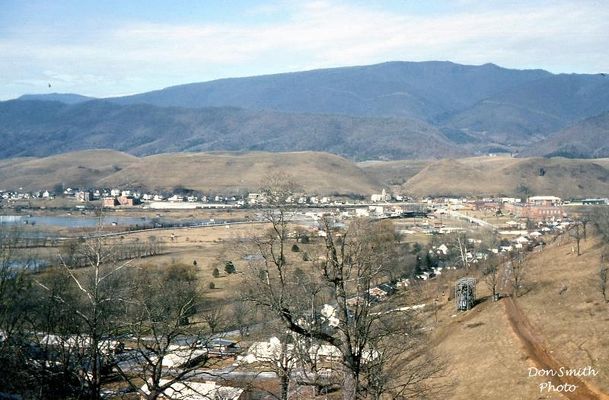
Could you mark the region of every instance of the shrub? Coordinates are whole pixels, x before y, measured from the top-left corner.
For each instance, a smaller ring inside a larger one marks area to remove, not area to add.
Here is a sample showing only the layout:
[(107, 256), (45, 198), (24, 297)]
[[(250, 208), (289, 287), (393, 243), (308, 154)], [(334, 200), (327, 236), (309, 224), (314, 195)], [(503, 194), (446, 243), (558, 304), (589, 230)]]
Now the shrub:
[(232, 274), (236, 273), (236, 268), (232, 262), (233, 261), (227, 261), (225, 264), (225, 272), (228, 274)]

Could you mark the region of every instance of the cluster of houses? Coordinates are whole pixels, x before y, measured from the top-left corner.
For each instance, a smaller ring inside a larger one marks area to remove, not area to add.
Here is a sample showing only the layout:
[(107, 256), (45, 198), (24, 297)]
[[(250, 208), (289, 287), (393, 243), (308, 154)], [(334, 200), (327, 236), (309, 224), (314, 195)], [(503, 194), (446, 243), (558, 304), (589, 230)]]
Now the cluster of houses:
[[(215, 338), (204, 343), (197, 343), (193, 345), (170, 345), (161, 363), (163, 368), (173, 372), (178, 372), (182, 369), (195, 365), (210, 357), (233, 357), (241, 351), (236, 341), (219, 338)], [(157, 385), (166, 387), (159, 399), (176, 399), (207, 400), (211, 399), (222, 400), (240, 400), (249, 398), (243, 388), (218, 384), (218, 382), (212, 381), (185, 379), (176, 380), (172, 383), (171, 378), (162, 378)], [(150, 382), (145, 382), (140, 389), (140, 398), (145, 399), (151, 394)]]
[(509, 197), (484, 198), (480, 199), (456, 198), (426, 198), (421, 201), (427, 203), (429, 207), (436, 209), (443, 209), (457, 211), (490, 211), (498, 214), (511, 215), (517, 218), (529, 219), (537, 221), (553, 218), (559, 218), (567, 216), (568, 207), (580, 205), (609, 205), (609, 198), (587, 198), (575, 200), (564, 200), (556, 196), (547, 195), (549, 196), (532, 196), (523, 201), (521, 198)]
[[(245, 399), (244, 389), (230, 386), (226, 386), (220, 385), (216, 382), (212, 381), (206, 381), (200, 382), (192, 380), (176, 381), (172, 384), (170, 379), (161, 379), (158, 383), (158, 387), (163, 387), (168, 386), (158, 398), (163, 399), (213, 400), (238, 400)], [(147, 382), (141, 388), (142, 395), (141, 398), (146, 399), (152, 393)]]
[(0, 190), (0, 200), (4, 200), (11, 201), (37, 199), (45, 199), (54, 198), (55, 194), (47, 190), (43, 191), (28, 192), (20, 191), (4, 191)]
[(480, 248), (482, 241), (471, 238), (465, 240), (461, 248), (456, 244), (451, 246), (444, 243), (432, 246), (428, 251), (429, 265), (422, 265), (419, 271), (415, 274), (414, 278), (420, 280), (428, 280), (442, 274), (443, 271), (457, 269), (466, 263), (469, 265), (478, 263), (488, 259), (492, 255), (504, 255), (516, 251), (540, 251), (545, 244), (544, 237), (561, 233), (568, 231), (573, 221), (563, 218), (556, 218), (537, 222), (533, 228), (527, 229), (526, 224), (515, 221), (509, 221), (505, 224), (513, 229), (496, 232), (503, 238), (496, 247), (486, 248)]

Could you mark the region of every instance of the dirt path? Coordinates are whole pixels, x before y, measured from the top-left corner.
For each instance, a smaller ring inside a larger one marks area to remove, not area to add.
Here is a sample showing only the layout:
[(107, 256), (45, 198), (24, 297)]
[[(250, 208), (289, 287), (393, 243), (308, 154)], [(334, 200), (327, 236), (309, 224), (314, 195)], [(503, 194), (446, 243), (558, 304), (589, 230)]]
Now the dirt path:
[[(543, 339), (533, 328), (529, 320), (512, 297), (507, 297), (502, 300), (504, 305), (507, 316), (513, 331), (521, 342), (527, 355), (535, 364), (540, 369), (547, 370), (560, 371), (561, 367), (564, 369), (569, 369), (567, 366), (555, 359), (544, 345)], [(577, 377), (560, 376), (548, 377), (548, 379), (555, 386), (567, 384), (576, 385), (577, 389), (573, 392), (565, 392), (559, 393), (571, 400), (609, 400), (609, 395), (605, 394), (590, 384)], [(547, 394), (557, 395), (559, 392), (551, 392)]]

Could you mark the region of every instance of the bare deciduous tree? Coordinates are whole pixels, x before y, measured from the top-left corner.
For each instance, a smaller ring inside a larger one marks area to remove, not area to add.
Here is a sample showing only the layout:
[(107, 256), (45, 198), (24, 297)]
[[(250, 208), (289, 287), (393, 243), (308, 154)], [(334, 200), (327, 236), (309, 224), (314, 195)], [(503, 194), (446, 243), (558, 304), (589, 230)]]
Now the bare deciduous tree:
[(581, 241), (584, 237), (584, 231), (583, 224), (579, 221), (575, 221), (569, 228), (569, 236), (573, 238), (575, 240), (576, 244), (576, 252), (577, 256), (581, 256), (580, 243)]
[[(246, 282), (249, 283), (248, 300), (270, 311), (281, 320), (286, 328), (298, 336), (337, 349), (342, 380), (341, 385), (344, 399), (378, 398), (379, 393), (391, 390), (396, 393), (412, 390), (420, 394), (428, 388), (420, 384), (434, 372), (429, 370), (425, 371), (413, 362), (421, 357), (403, 361), (403, 368), (412, 376), (418, 375), (420, 379), (401, 381), (396, 379), (379, 385), (378, 376), (389, 377), (388, 363), (382, 362), (389, 353), (386, 346), (392, 346), (392, 340), (387, 340), (387, 327), (399, 318), (389, 312), (376, 311), (369, 291), (377, 281), (382, 280), (391, 260), (385, 248), (387, 243), (385, 235), (393, 230), (393, 226), (366, 220), (356, 220), (346, 230), (337, 225), (330, 215), (322, 219), (320, 228), (323, 233), (323, 253), (312, 271), (296, 268), (286, 257), (288, 226), (291, 216), (283, 201), (291, 192), (281, 185), (277, 191), (270, 190), (268, 195), (278, 206), (270, 210), (266, 217), (271, 227), (265, 234), (255, 238), (251, 241), (263, 260), (252, 263)], [(420, 331), (410, 329), (413, 325), (411, 320), (405, 313), (398, 326), (402, 335), (409, 339), (408, 345), (415, 345), (415, 338)], [(335, 310), (332, 324), (328, 325), (318, 316), (323, 304), (330, 304)]]
[(240, 299), (233, 303), (231, 317), (232, 315), (232, 320), (235, 324), (239, 332), (241, 339), (245, 338), (249, 333), (249, 326), (255, 319), (255, 310), (250, 307), (248, 303)]
[(118, 320), (124, 311), (125, 286), (121, 283), (129, 261), (119, 262), (119, 250), (100, 235), (101, 225), (92, 237), (80, 239), (71, 249), (67, 258), (59, 254), (59, 272), (64, 275), (63, 286), (59, 292), (56, 286), (46, 284), (42, 279), (36, 280), (37, 286), (48, 294), (47, 298), (53, 306), (48, 310), (72, 317), (52, 321), (47, 317), (46, 322), (53, 322), (46, 327), (51, 335), (47, 335), (43, 343), (45, 347), (51, 346), (60, 353), (65, 376), (73, 369), (77, 371), (75, 375), (80, 381), (80, 397), (96, 399), (100, 397), (102, 378), (105, 373), (109, 372), (112, 351), (108, 337), (114, 335), (118, 326)]
[(103, 345), (104, 339), (114, 333), (117, 326), (117, 317), (122, 314), (124, 295), (122, 281), (125, 268), (131, 263), (129, 261), (117, 262), (116, 249), (99, 235), (82, 241), (76, 250), (76, 259), (85, 261), (86, 267), (82, 270), (78, 270), (82, 265), (71, 265), (60, 256), (60, 263), (72, 283), (80, 294), (81, 302), (72, 305), (74, 314), (78, 316), (82, 322), (82, 331), (75, 333), (83, 347), (84, 354), (87, 358), (86, 369), (81, 375), (89, 392), (89, 397), (97, 399), (100, 395), (103, 370), (106, 366), (108, 350)]
[(460, 256), (463, 268), (467, 271), (469, 270), (469, 263), (467, 257), (468, 250), (467, 247), (467, 239), (465, 235), (463, 234), (457, 234), (457, 242)]
[(203, 311), (201, 316), (202, 320), (206, 323), (209, 329), (209, 334), (213, 335), (219, 332), (222, 328), (225, 322), (226, 318), (226, 313), (224, 308), (220, 305), (215, 305)]
[(591, 219), (598, 232), (599, 232), (605, 243), (609, 243), (609, 206), (596, 206), (592, 212)]
[(491, 292), (491, 297), (492, 301), (498, 301), (498, 295), (497, 290), (499, 283), (500, 273), (500, 264), (495, 259), (487, 260), (486, 264), (482, 271), (484, 281), (488, 288)]
[[(125, 328), (132, 333), (135, 343), (135, 351), (131, 358), (115, 366), (121, 376), (144, 398), (152, 400), (163, 396), (164, 391), (176, 383), (181, 382), (193, 371), (209, 361), (209, 334), (202, 335), (200, 324), (190, 320), (200, 306), (201, 298), (198, 282), (192, 268), (175, 264), (167, 268), (156, 268), (151, 266), (133, 273), (131, 279), (134, 283), (128, 309), (128, 318)], [(141, 381), (145, 381), (145, 386), (141, 386)], [(187, 336), (189, 341), (183, 341)]]
[(526, 259), (524, 253), (520, 252), (514, 252), (510, 254), (507, 263), (507, 270), (509, 274), (509, 277), (512, 290), (512, 294), (516, 297), (521, 296), (526, 276)]
[(605, 302), (609, 302), (609, 295), (608, 291), (609, 287), (609, 266), (605, 262), (604, 255), (601, 259), (599, 271), (599, 288)]
[(28, 367), (27, 355), (24, 351), (25, 345), (28, 338), (30, 312), (36, 305), (32, 300), (31, 288), (32, 284), (31, 278), (27, 270), (27, 260), (21, 257), (16, 250), (21, 241), (21, 233), (19, 229), (0, 226), (0, 388), (21, 394), (25, 397), (31, 396), (30, 390), (36, 381)]

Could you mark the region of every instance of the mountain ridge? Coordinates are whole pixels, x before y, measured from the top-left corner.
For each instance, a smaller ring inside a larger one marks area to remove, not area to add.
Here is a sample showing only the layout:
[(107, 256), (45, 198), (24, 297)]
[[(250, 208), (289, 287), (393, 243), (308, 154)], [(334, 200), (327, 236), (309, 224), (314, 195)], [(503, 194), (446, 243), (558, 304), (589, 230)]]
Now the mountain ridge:
[[(135, 95), (96, 100), (65, 94), (25, 96), (16, 101), (58, 100), (81, 109), (81, 116), (64, 109), (65, 120), (74, 125), (58, 124), (52, 117), (56, 105), (32, 106), (30, 111), (7, 115), (8, 102), (0, 103), (3, 126), (0, 133), (10, 138), (25, 136), (25, 142), (0, 151), (0, 157), (50, 154), (48, 150), (34, 148), (47, 140), (53, 143), (57, 152), (87, 148), (111, 147), (140, 155), (169, 151), (242, 150), (290, 151), (295, 150), (328, 151), (357, 160), (370, 159), (437, 158), (494, 153), (559, 154), (593, 158), (596, 153), (588, 147), (563, 150), (559, 153), (534, 151), (534, 146), (541, 145), (573, 125), (568, 134), (576, 138), (586, 127), (576, 123), (609, 111), (609, 78), (601, 74), (555, 74), (542, 70), (514, 70), (491, 64), (472, 66), (443, 61), (415, 62), (393, 61), (374, 65), (333, 68), (219, 80), (174, 86)], [(167, 143), (167, 130), (182, 144)], [(215, 117), (209, 117), (211, 108), (216, 108)], [(100, 122), (98, 113), (108, 119)], [(111, 110), (111, 105), (124, 108)], [(92, 137), (83, 137), (83, 131)]]
[(244, 110), (232, 107), (213, 107), (201, 109), (169, 108), (141, 104), (122, 106), (99, 99), (71, 105), (36, 100), (0, 102), (0, 134), (7, 143), (0, 151), (0, 157), (41, 156), (85, 149), (109, 148), (139, 155), (186, 151), (190, 152), (219, 150), (232, 151), (325, 151), (355, 159), (435, 158), (467, 155), (467, 151), (454, 146), (440, 131), (423, 121), (391, 118), (364, 118), (344, 116)]

